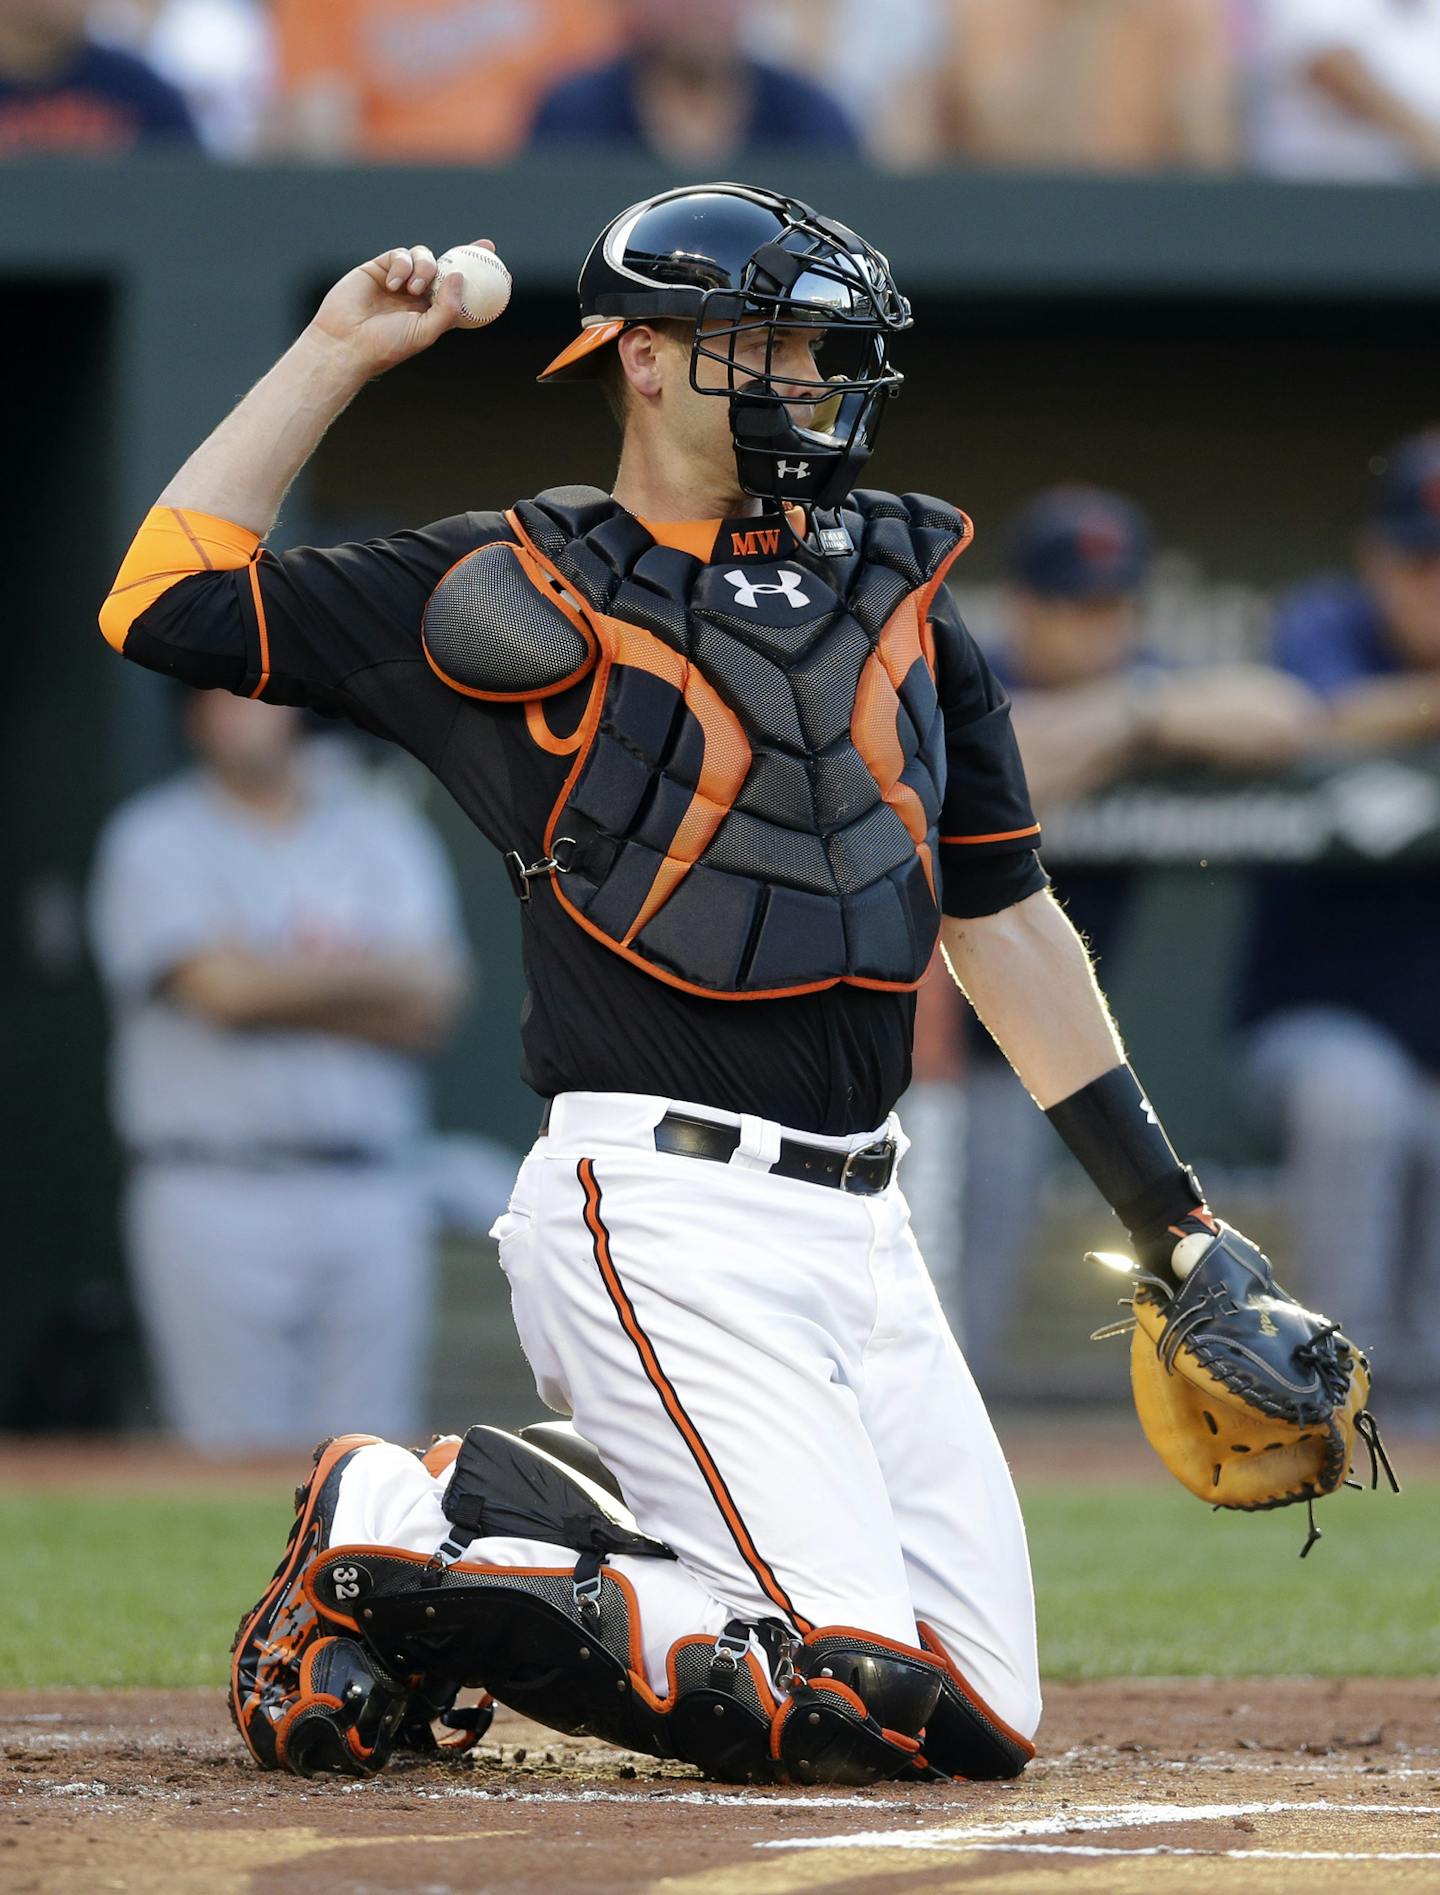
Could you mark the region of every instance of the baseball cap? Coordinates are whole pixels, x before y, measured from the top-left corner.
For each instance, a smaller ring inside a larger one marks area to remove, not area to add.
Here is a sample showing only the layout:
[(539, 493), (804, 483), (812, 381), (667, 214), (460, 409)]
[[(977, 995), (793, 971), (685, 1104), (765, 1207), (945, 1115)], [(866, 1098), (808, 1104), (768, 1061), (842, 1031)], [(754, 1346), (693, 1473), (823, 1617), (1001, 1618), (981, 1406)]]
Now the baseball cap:
[(1399, 443), (1388, 456), (1371, 522), (1374, 532), (1397, 548), (1418, 553), (1440, 552), (1440, 429), (1433, 429)]
[(1146, 578), (1151, 554), (1151, 532), (1141, 509), (1122, 495), (1087, 486), (1063, 486), (1041, 492), (1026, 503), (1012, 520), (1007, 537), (1006, 564), (1010, 578), (1033, 592), (1057, 597), (1098, 598), (1134, 591)]

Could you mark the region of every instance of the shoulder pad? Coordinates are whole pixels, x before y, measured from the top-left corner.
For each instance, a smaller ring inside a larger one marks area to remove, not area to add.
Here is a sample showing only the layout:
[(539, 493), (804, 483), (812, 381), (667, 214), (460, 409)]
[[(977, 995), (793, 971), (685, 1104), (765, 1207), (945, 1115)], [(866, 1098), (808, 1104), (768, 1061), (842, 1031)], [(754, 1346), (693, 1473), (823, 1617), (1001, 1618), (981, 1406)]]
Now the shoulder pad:
[(921, 494), (896, 495), (876, 490), (857, 490), (846, 498), (844, 513), (866, 561), (892, 568), (924, 595), (925, 609), (948, 565), (968, 546), (974, 531), (966, 514), (934, 497)]
[(916, 529), (945, 530), (968, 536), (969, 523), (966, 515), (948, 503), (933, 496), (915, 493), (897, 495), (877, 490), (856, 490), (847, 497), (846, 508), (858, 512), (866, 522), (888, 519), (906, 522)]
[(562, 589), (522, 546), (507, 541), (485, 544), (465, 556), (444, 575), (427, 602), (422, 620), (422, 642), (427, 660), (441, 680), (462, 694), (484, 700), (516, 702), (553, 695), (575, 683), (592, 666), (598, 646), (579, 601)]
[(623, 511), (608, 493), (590, 486), (572, 485), (547, 489), (533, 499), (517, 502), (513, 511), (526, 532), (537, 547), (549, 557), (557, 557), (566, 546)]

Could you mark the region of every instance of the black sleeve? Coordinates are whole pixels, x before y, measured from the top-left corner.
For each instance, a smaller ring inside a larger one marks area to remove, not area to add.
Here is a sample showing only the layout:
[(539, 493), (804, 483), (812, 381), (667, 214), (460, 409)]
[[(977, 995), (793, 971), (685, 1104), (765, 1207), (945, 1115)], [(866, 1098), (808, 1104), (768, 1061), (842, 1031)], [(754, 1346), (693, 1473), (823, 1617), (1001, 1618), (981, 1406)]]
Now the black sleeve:
[(460, 699), (429, 669), (419, 636), (424, 606), (436, 584), (456, 561), (476, 546), (512, 535), (501, 514), (467, 514), (377, 541), (261, 554), (253, 567), (193, 574), (174, 585), (137, 618), (126, 639), (124, 655), (200, 688), (217, 688), (346, 717), (366, 729), (395, 740), (432, 764), (449, 732)]
[(1035, 852), (1039, 835), (1010, 718), (1008, 697), (963, 623), (950, 595), (942, 587), (931, 609), (938, 687), (945, 727), (947, 779), (939, 826), (943, 913), (960, 919), (995, 914), (1045, 887), (1048, 880)]

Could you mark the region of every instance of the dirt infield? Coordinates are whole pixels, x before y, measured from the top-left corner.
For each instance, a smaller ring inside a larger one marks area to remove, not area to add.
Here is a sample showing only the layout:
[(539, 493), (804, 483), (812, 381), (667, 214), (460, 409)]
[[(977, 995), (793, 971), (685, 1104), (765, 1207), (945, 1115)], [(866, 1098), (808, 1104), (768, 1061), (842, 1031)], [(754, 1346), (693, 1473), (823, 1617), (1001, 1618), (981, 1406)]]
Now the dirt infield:
[(1147, 1681), (1052, 1688), (1039, 1759), (1016, 1784), (842, 1791), (726, 1790), (701, 1784), (689, 1770), (550, 1735), (504, 1714), (472, 1763), (403, 1763), (369, 1784), (262, 1777), (246, 1761), (212, 1693), (11, 1693), (0, 1695), (0, 1886), (10, 1891), (131, 1889), (237, 1895), (242, 1891), (370, 1892), (651, 1891), (666, 1895), (791, 1895), (791, 1891), (1007, 1891), (1007, 1895), (1252, 1892), (1415, 1891), (1440, 1888), (1440, 1682), (1264, 1681), (1225, 1685)]

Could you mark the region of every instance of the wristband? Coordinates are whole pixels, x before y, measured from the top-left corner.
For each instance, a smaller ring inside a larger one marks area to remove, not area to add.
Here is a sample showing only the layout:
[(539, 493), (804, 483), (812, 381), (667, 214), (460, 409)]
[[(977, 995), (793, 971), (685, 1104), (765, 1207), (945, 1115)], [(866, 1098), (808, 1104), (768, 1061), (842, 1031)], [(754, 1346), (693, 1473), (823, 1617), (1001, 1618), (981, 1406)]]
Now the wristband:
[(1194, 1172), (1181, 1163), (1129, 1065), (1118, 1066), (1049, 1109), (1045, 1115), (1138, 1244), (1204, 1205), (1204, 1193)]

